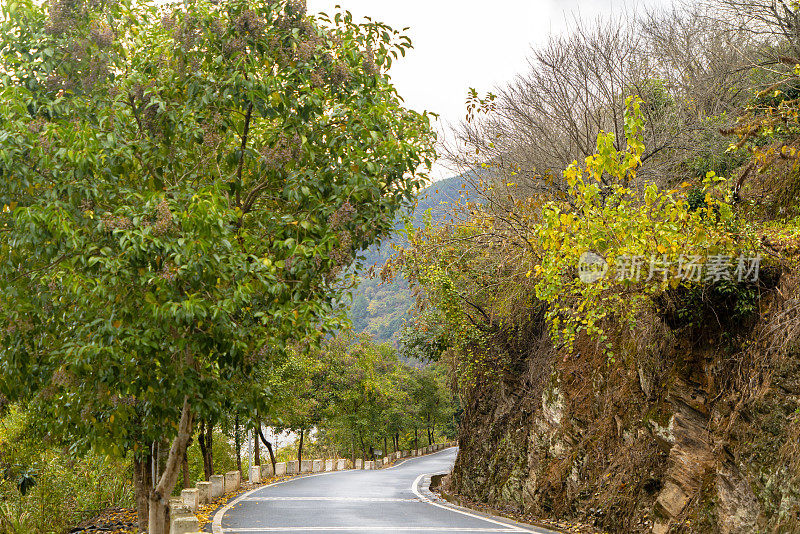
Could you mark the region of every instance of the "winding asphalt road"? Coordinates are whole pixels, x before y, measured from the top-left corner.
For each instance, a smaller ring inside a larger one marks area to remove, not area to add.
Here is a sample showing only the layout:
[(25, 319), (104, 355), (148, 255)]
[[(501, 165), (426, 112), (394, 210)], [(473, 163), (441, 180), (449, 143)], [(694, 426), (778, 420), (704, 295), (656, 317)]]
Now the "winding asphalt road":
[(558, 534), (551, 531), (481, 514), (452, 506), (436, 499), (427, 489), (430, 484), (430, 475), (448, 472), (452, 467), (457, 449), (452, 448), (430, 455), (402, 460), (390, 468), (369, 471), (355, 470), (317, 474), (292, 479), (256, 489), (244, 494), (217, 512), (213, 522), (213, 534), (286, 532), (291, 533), (378, 533), (395, 532), (400, 534), (417, 532), (454, 534), (479, 532), (492, 533), (506, 532), (548, 534)]

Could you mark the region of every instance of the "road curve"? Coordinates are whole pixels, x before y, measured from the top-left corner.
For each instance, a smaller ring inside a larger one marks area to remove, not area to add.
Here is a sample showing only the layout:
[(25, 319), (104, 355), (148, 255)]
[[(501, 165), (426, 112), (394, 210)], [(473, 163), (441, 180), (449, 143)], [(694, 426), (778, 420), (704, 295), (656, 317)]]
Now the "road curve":
[(486, 533), (516, 532), (521, 533), (556, 534), (552, 531), (453, 507), (435, 499), (426, 489), (431, 474), (448, 472), (452, 467), (456, 453), (455, 447), (434, 454), (400, 461), (393, 467), (373, 471), (355, 470), (317, 474), (293, 479), (258, 488), (242, 495), (216, 513), (213, 523), (213, 534), (240, 534), (279, 532), (288, 533), (351, 533), (355, 534), (395, 532), (399, 534), (421, 532), (433, 534)]

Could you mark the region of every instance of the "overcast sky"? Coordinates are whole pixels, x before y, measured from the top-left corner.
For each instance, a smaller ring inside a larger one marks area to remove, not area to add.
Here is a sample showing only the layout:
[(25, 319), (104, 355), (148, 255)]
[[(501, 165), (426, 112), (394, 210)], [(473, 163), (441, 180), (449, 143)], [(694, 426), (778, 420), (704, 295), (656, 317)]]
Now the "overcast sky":
[[(428, 110), (441, 114), (439, 129), (445, 130), (447, 122), (456, 122), (465, 115), (465, 100), (468, 88), (474, 87), (483, 94), (527, 69), (526, 59), (532, 46), (546, 41), (549, 34), (562, 32), (574, 17), (589, 19), (620, 10), (625, 4), (622, 0), (333, 0), (307, 0), (309, 12), (335, 13), (337, 4), (348, 10), (358, 19), (367, 15), (399, 30), (407, 26), (415, 48), (391, 68), (390, 74), (401, 96), (405, 99), (408, 106), (418, 111)], [(437, 165), (433, 176), (438, 179), (453, 174), (447, 169)], [(672, 0), (644, 0), (645, 5), (668, 5)], [(629, 0), (628, 5), (635, 4), (635, 0)]]

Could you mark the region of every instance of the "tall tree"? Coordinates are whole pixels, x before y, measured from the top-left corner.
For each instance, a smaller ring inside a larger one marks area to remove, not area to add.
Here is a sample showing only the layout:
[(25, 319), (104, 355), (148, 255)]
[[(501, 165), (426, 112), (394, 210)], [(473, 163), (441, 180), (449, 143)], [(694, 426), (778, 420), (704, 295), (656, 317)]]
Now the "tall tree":
[(163, 437), (173, 440), (164, 469), (148, 497), (150, 534), (163, 533), (167, 499), (175, 485), (195, 420), (217, 417), (233, 385), (247, 380), (249, 370), (288, 339), (328, 329), (326, 319), (341, 292), (335, 277), (362, 248), (390, 232), (396, 212), (407, 207), (425, 177), (416, 170), (431, 159), (433, 138), (427, 116), (404, 109), (385, 71), (411, 45), (407, 38), (379, 23), (355, 24), (348, 13), (331, 19), (307, 16), (302, 1), (200, 1), (166, 8), (139, 1), (54, 0), (45, 5), (25, 0), (3, 4), (0, 26), (0, 178), (0, 368), (0, 392), (12, 399), (27, 400), (51, 416), (51, 430), (75, 437), (75, 449), (94, 447), (118, 456), (145, 455), (151, 443)]

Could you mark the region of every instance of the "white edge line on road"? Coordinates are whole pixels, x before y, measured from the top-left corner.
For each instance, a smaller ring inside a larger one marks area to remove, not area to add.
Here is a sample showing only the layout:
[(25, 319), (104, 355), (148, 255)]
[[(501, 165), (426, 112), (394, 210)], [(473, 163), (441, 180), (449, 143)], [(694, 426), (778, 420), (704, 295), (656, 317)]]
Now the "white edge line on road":
[(420, 492), (418, 488), (421, 481), (424, 477), (432, 475), (430, 473), (419, 475), (412, 484), (411, 488), (412, 492), (420, 498), (422, 502), (434, 506), (457, 513), (470, 517), (502, 526), (510, 529), (514, 532), (525, 532), (533, 534), (537, 534), (535, 531), (529, 530), (492, 519), (438, 503), (434, 502)]
[(244, 500), (252, 494), (264, 488), (270, 487), (283, 484), (304, 478), (306, 478), (341, 473), (353, 470), (344, 470), (340, 471), (336, 471), (320, 473), (310, 474), (276, 482), (266, 485), (262, 485), (239, 496), (218, 510), (214, 517), (212, 524), (212, 530), (213, 534), (223, 534), (223, 529), (221, 523), (223, 516), (231, 509), (240, 502)]
[(236, 528), (230, 529), (230, 532), (295, 532), (318, 531), (363, 531), (416, 532), (480, 532), (503, 533), (514, 533), (520, 531), (510, 528), (503, 529), (499, 528), (471, 528), (449, 527), (407, 527), (385, 526), (360, 526), (311, 527), (258, 527)]
[(420, 502), (415, 498), (391, 498), (369, 497), (340, 497), (318, 496), (312, 496), (304, 497), (247, 497), (246, 502), (281, 502), (304, 501), (321, 501), (344, 502)]

